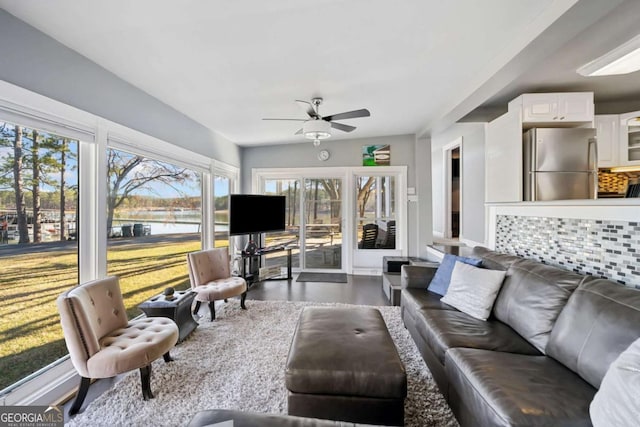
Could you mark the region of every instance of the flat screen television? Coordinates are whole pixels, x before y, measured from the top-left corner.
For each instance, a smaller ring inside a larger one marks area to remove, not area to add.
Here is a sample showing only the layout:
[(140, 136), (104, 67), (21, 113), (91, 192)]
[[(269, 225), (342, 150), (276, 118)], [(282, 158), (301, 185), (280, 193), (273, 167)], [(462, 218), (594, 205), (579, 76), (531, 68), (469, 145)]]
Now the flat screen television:
[(285, 230), (285, 216), (286, 196), (230, 194), (230, 199), (229, 234), (233, 236)]

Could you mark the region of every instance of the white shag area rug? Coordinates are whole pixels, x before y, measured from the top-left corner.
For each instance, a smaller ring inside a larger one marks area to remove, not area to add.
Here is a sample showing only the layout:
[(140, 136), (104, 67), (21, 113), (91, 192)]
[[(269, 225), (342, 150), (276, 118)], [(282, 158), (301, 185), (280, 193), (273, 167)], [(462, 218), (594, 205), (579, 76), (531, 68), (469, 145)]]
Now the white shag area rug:
[[(200, 319), (200, 324), (190, 337), (170, 351), (176, 361), (166, 364), (161, 358), (153, 363), (151, 384), (155, 399), (144, 401), (142, 397), (139, 370), (133, 371), (88, 405), (84, 411), (68, 421), (71, 426), (185, 426), (198, 411), (217, 408), (281, 414), (287, 414), (287, 390), (285, 386), (285, 367), (289, 347), (299, 315), (303, 307), (317, 305), (349, 306), (344, 304), (247, 300), (247, 311), (241, 310), (237, 301), (233, 300), (216, 308), (216, 320), (210, 323), (208, 314)], [(405, 367), (408, 378), (408, 395), (405, 401), (405, 425), (410, 426), (454, 426), (458, 425), (409, 334), (402, 324), (399, 307), (379, 307)]]

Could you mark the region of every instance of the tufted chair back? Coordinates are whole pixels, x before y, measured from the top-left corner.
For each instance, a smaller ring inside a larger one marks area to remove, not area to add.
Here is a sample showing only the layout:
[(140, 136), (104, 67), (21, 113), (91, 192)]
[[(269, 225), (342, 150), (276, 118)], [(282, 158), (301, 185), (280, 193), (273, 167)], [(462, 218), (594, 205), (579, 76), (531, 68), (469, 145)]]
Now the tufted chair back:
[(192, 288), (220, 279), (230, 278), (230, 271), (228, 247), (194, 252), (188, 254), (188, 263), (189, 275)]
[(95, 280), (74, 288), (60, 295), (57, 301), (64, 335), (73, 365), (82, 376), (88, 377), (87, 361), (100, 350), (99, 340), (114, 330), (126, 327), (128, 323), (127, 317), (117, 277), (108, 277), (103, 279)]
[(81, 378), (76, 398), (68, 413), (73, 415), (79, 412), (87, 394), (92, 378), (108, 378), (135, 369), (140, 369), (143, 399), (147, 400), (154, 397), (150, 387), (151, 363), (162, 355), (166, 363), (172, 360), (169, 351), (177, 342), (179, 335), (179, 328), (173, 320), (163, 317), (142, 317), (128, 321), (117, 276), (91, 281), (68, 290), (58, 297), (57, 303), (66, 344), (73, 364)]

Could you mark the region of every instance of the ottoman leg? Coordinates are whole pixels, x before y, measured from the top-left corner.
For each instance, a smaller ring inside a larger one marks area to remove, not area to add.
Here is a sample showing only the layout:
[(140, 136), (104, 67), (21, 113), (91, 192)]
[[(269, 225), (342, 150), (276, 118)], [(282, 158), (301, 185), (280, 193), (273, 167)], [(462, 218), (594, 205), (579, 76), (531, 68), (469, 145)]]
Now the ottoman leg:
[(246, 291), (241, 294), (241, 308), (246, 310), (245, 302), (247, 293)]
[(147, 365), (147, 366), (140, 368), (141, 380), (143, 399), (146, 400), (152, 399), (154, 398), (153, 394), (151, 390), (150, 381), (151, 369), (151, 365)]
[(211, 301), (210, 300), (209, 305), (211, 316), (211, 321), (214, 321), (215, 319), (215, 301)]
[(195, 315), (197, 315), (201, 305), (201, 303), (200, 301), (196, 301), (196, 302), (193, 313)]
[(70, 407), (69, 415), (74, 415), (78, 413), (81, 408), (89, 388), (92, 379), (85, 377), (81, 377), (81, 382), (77, 393), (76, 398), (71, 408)]

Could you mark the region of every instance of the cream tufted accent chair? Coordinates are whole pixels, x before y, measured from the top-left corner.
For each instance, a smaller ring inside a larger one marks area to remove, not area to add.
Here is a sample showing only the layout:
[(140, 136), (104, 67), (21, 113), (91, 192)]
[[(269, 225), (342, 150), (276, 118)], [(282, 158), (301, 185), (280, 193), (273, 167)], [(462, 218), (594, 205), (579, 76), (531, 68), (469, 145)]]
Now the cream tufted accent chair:
[(187, 262), (192, 290), (197, 293), (195, 298), (196, 302), (194, 314), (198, 311), (202, 302), (208, 302), (211, 314), (211, 321), (215, 320), (215, 300), (225, 300), (230, 297), (241, 295), (241, 308), (246, 309), (245, 302), (247, 290), (247, 285), (245, 280), (240, 277), (232, 277), (230, 273), (230, 262), (228, 248), (217, 248), (215, 249), (207, 250), (190, 253), (187, 256)]
[(151, 363), (162, 355), (166, 363), (172, 360), (169, 351), (176, 344), (178, 337), (178, 328), (172, 320), (160, 317), (144, 318), (128, 321), (117, 276), (109, 277), (80, 285), (60, 295), (57, 300), (63, 332), (72, 363), (81, 377), (81, 383), (75, 400), (70, 410), (70, 415), (76, 414), (81, 408), (92, 378), (107, 378), (136, 369), (140, 368), (143, 398), (147, 400), (154, 397), (151, 391), (150, 384)]

